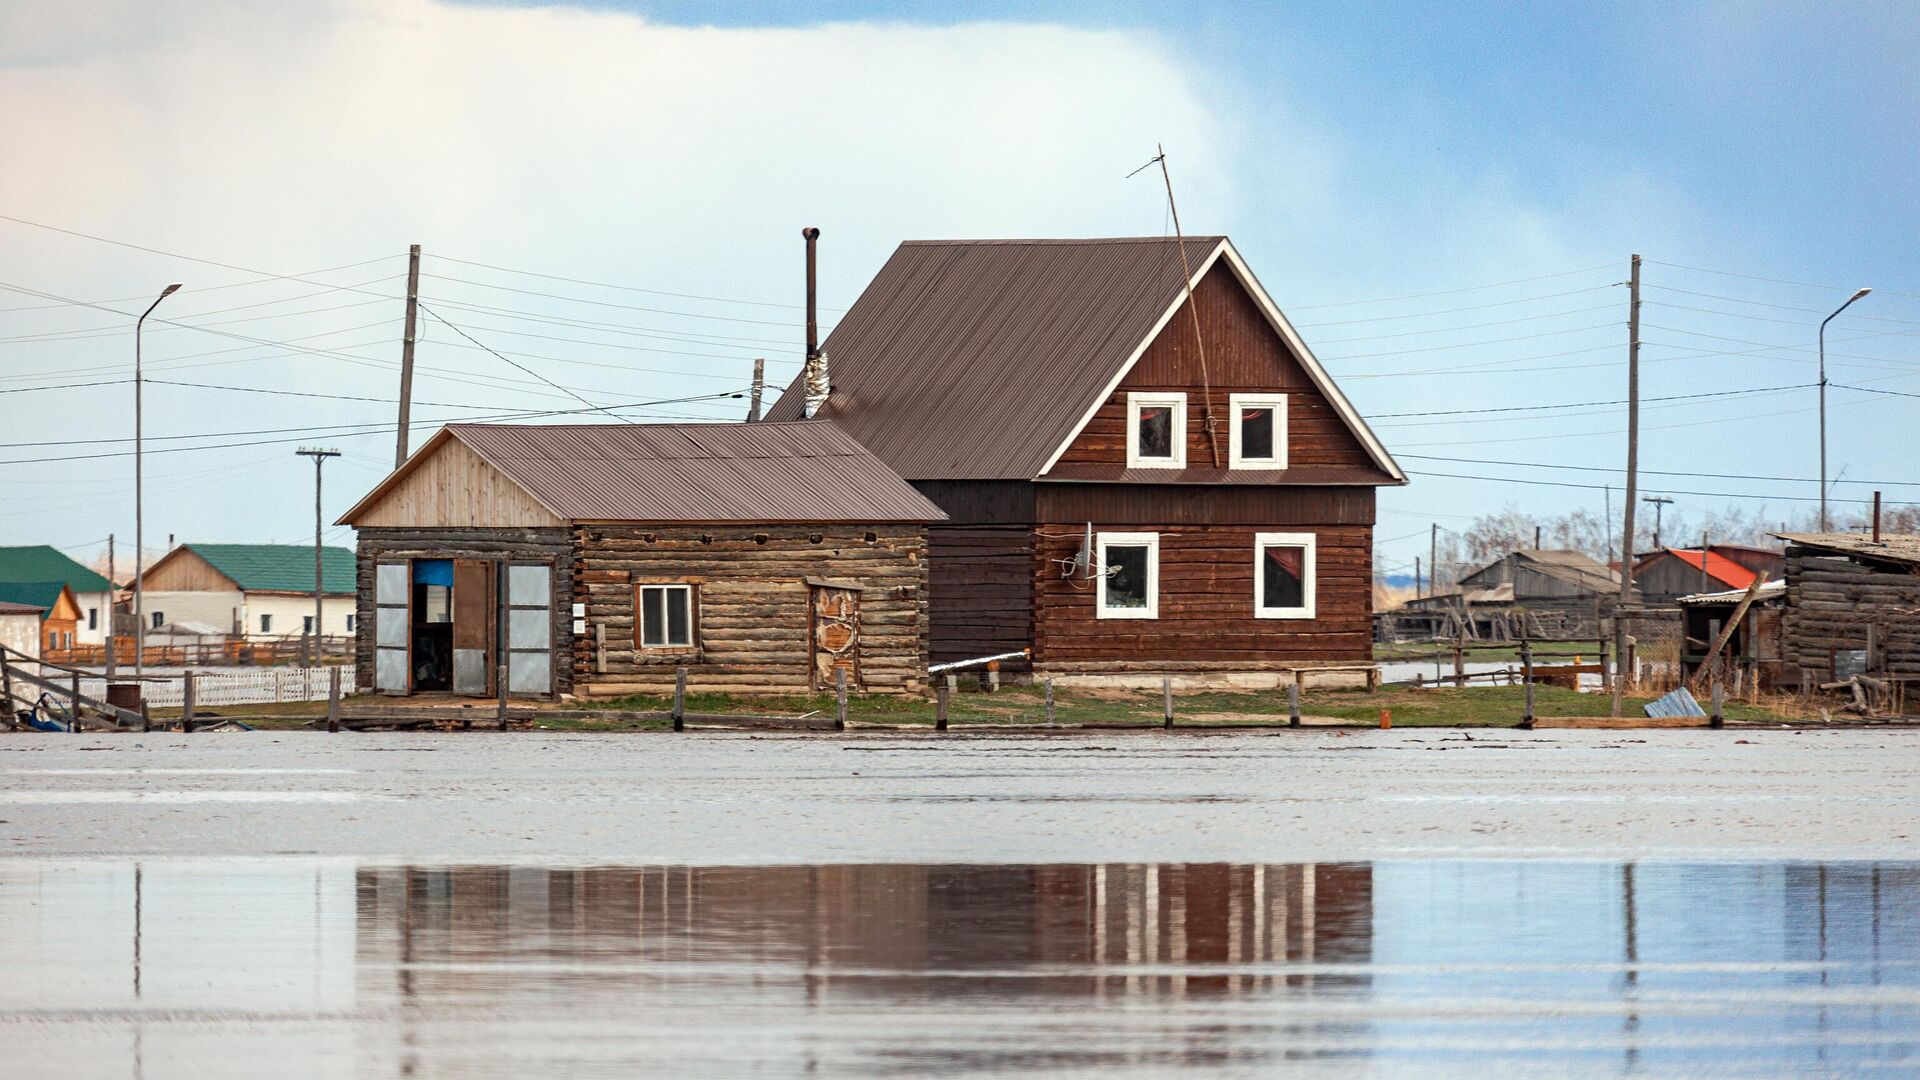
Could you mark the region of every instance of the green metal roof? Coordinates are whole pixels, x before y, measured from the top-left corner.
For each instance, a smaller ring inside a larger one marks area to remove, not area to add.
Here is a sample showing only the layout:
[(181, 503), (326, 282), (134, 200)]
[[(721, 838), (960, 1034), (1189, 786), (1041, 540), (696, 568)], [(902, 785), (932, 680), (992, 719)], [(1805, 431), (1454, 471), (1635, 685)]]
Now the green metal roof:
[(62, 582), (70, 586), (76, 593), (105, 592), (112, 588), (106, 578), (49, 545), (0, 547), (0, 583), (31, 583)]
[(57, 603), (64, 583), (59, 581), (37, 582), (0, 582), (0, 601), (26, 604), (39, 608), (44, 612), (51, 612)]
[[(243, 544), (193, 544), (184, 545), (246, 591), (311, 592), (314, 587), (314, 548), (310, 545)], [(322, 552), (322, 585), (324, 594), (353, 594), (356, 590), (356, 571), (354, 551), (341, 547), (323, 547)]]

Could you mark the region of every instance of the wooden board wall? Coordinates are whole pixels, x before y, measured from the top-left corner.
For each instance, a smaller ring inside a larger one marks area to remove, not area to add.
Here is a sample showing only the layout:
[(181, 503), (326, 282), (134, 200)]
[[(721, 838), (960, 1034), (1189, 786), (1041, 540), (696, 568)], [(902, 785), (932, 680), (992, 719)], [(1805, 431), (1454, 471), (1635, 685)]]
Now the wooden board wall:
[[(1359, 525), (1315, 526), (1180, 525), (1159, 527), (1158, 619), (1098, 619), (1092, 584), (1061, 580), (1052, 560), (1071, 557), (1082, 541), (1080, 533), (1067, 527), (1044, 527), (1036, 532), (1035, 659), (1042, 664), (1093, 661), (1367, 661), (1371, 659), (1371, 526)], [(1316, 617), (1310, 620), (1259, 619), (1253, 616), (1256, 531), (1312, 531), (1317, 537)], [(1094, 523), (1095, 531), (1138, 531), (1138, 523)]]
[[(810, 689), (809, 577), (860, 584), (861, 676), (868, 691), (917, 691), (923, 688), (928, 642), (926, 537), (922, 526), (814, 526), (576, 526), (573, 602), (586, 604), (589, 633), (574, 640), (574, 682), (586, 693), (605, 695), (671, 690), (676, 665), (689, 667), (689, 687), (707, 691), (805, 693)], [(696, 650), (647, 650), (634, 644), (635, 588), (639, 583), (689, 581), (699, 583)], [(601, 674), (592, 627), (605, 627), (606, 671)]]
[(206, 591), (229, 592), (237, 590), (239, 585), (208, 563), (189, 547), (181, 547), (174, 550), (146, 571), (143, 588), (146, 593), (173, 591)]
[[(1032, 525), (937, 525), (929, 529), (930, 662), (942, 663), (1021, 650), (1032, 644), (1034, 551)], [(1024, 662), (1002, 665), (1009, 670), (1024, 670), (1028, 665)]]
[(455, 437), (450, 437), (373, 504), (367, 507), (353, 523), (358, 527), (445, 528), (478, 527), (552, 527), (564, 524), (512, 481)]
[[(1210, 379), (1222, 464), (1228, 459), (1229, 394), (1240, 392), (1287, 392), (1288, 466), (1343, 466), (1373, 468), (1372, 460), (1241, 285), (1224, 262), (1211, 269), (1195, 291), (1205, 339), (1207, 372)], [(1099, 408), (1058, 461), (1062, 465), (1124, 465), (1126, 460), (1126, 399), (1129, 391), (1181, 391), (1187, 393), (1187, 463), (1190, 468), (1211, 467), (1212, 459), (1203, 418), (1202, 381), (1191, 316), (1184, 303), (1113, 393)]]

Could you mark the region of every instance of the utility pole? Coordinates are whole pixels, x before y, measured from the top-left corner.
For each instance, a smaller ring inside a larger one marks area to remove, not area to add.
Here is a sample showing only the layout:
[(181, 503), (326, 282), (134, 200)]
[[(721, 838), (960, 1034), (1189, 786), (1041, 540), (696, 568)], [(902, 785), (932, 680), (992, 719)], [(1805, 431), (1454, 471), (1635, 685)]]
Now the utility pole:
[(410, 418), (410, 405), (417, 323), (418, 289), (421, 249), (419, 244), (410, 245), (398, 411), (396, 469), (405, 463), (408, 453)]
[(1646, 502), (1654, 506), (1656, 514), (1656, 521), (1653, 534), (1653, 545), (1656, 550), (1663, 549), (1661, 538), (1661, 529), (1662, 513), (1664, 506), (1674, 502), (1671, 498), (1663, 497), (1643, 497), (1641, 501)]
[(1852, 304), (1871, 292), (1871, 288), (1861, 288), (1820, 323), (1818, 335), (1819, 373), (1818, 381), (1819, 391), (1820, 486), (1819, 497), (1819, 532), (1826, 533), (1829, 527), (1828, 513), (1826, 395), (1828, 382), (1824, 360), (1824, 334), (1827, 324)]
[(1622, 547), (1619, 596), (1614, 623), (1614, 649), (1615, 677), (1612, 682), (1611, 716), (1621, 716), (1623, 688), (1627, 680), (1624, 666), (1627, 653), (1627, 635), (1623, 609), (1631, 603), (1631, 571), (1633, 557), (1638, 456), (1639, 384), (1638, 360), (1640, 344), (1641, 274), (1641, 255), (1631, 255), (1629, 325), (1628, 375), (1629, 409)]
[(326, 459), (340, 456), (340, 452), (332, 449), (300, 448), (295, 454), (312, 458), (315, 464), (315, 533), (314, 552), (315, 556), (314, 613), (313, 624), (309, 639), (312, 649), (310, 662), (317, 665), (321, 658), (320, 640), (322, 633), (323, 598), (322, 493), (322, 467)]
[(1423, 587), (1422, 569), (1420, 557), (1416, 555), (1415, 560), (1416, 592), (1416, 598), (1424, 596)]
[(753, 368), (753, 378), (751, 388), (750, 407), (747, 422), (755, 422), (760, 421), (765, 377), (765, 358), (755, 358)]
[(1437, 539), (1438, 527), (1437, 522), (1431, 524), (1430, 535), (1430, 551), (1428, 563), (1429, 596), (1437, 595), (1439, 582), (1439, 566), (1437, 558)]
[(104, 653), (106, 681), (111, 682), (116, 670), (114, 645), (115, 631), (115, 621), (114, 604), (117, 591), (115, 549), (115, 535), (109, 534), (107, 552), (109, 589), (107, 595), (106, 630)]
[(1603, 487), (1604, 511), (1603, 534), (1606, 538), (1606, 554), (1608, 564), (1613, 561), (1612, 523), (1611, 518), (1611, 488), (1609, 484)]

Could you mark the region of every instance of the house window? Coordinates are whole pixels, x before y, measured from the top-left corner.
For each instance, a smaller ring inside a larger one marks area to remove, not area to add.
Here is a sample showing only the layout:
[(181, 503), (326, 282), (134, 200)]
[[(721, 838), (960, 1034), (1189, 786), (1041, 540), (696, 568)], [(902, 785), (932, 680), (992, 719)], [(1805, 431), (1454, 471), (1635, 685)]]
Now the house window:
[(1230, 468), (1286, 469), (1287, 465), (1286, 410), (1287, 396), (1283, 394), (1249, 394), (1230, 394), (1232, 417), (1230, 436)]
[(693, 644), (694, 587), (686, 584), (639, 585), (640, 643), (643, 648), (691, 648)]
[(313, 616), (303, 616), (303, 634), (311, 635), (314, 631), (313, 620)]
[(156, 629), (164, 625), (164, 612), (157, 611), (152, 613), (152, 626)]
[(87, 627), (90, 631), (98, 628), (98, 608), (89, 608), (87, 614)]
[(1158, 533), (1100, 533), (1097, 538), (1097, 555), (1101, 572), (1097, 597), (1097, 617), (1104, 619), (1156, 619), (1158, 612)]
[(260, 633), (265, 634), (270, 633), (272, 628), (272, 614), (263, 614), (259, 617), (260, 629)]
[(1160, 468), (1184, 468), (1186, 463), (1186, 395), (1182, 393), (1129, 393), (1127, 397), (1128, 432), (1127, 437), (1127, 463), (1129, 467)]
[(48, 635), (47, 648), (50, 651), (57, 651), (58, 645), (59, 635), (57, 631), (49, 631)]
[(1258, 533), (1255, 537), (1254, 595), (1256, 617), (1279, 619), (1311, 619), (1315, 616), (1316, 538), (1312, 533)]
[(353, 633), (355, 630), (355, 615), (349, 614), (345, 616), (345, 628), (348, 633)]

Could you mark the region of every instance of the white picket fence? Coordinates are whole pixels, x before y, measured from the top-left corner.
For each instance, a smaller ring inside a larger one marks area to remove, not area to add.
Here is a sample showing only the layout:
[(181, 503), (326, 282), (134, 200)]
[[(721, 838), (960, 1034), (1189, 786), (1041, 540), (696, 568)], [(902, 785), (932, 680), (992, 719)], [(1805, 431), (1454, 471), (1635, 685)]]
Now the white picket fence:
[[(330, 667), (275, 666), (271, 667), (231, 667), (195, 669), (195, 707), (214, 708), (239, 705), (325, 700), (328, 696)], [(183, 681), (178, 678), (145, 682), (145, 698), (150, 707), (178, 707), (183, 705)], [(105, 677), (82, 678), (82, 693), (97, 699), (105, 699)], [(183, 669), (149, 669), (147, 674), (177, 676), (183, 673)], [(353, 673), (351, 668), (343, 668), (344, 687), (350, 691)]]

